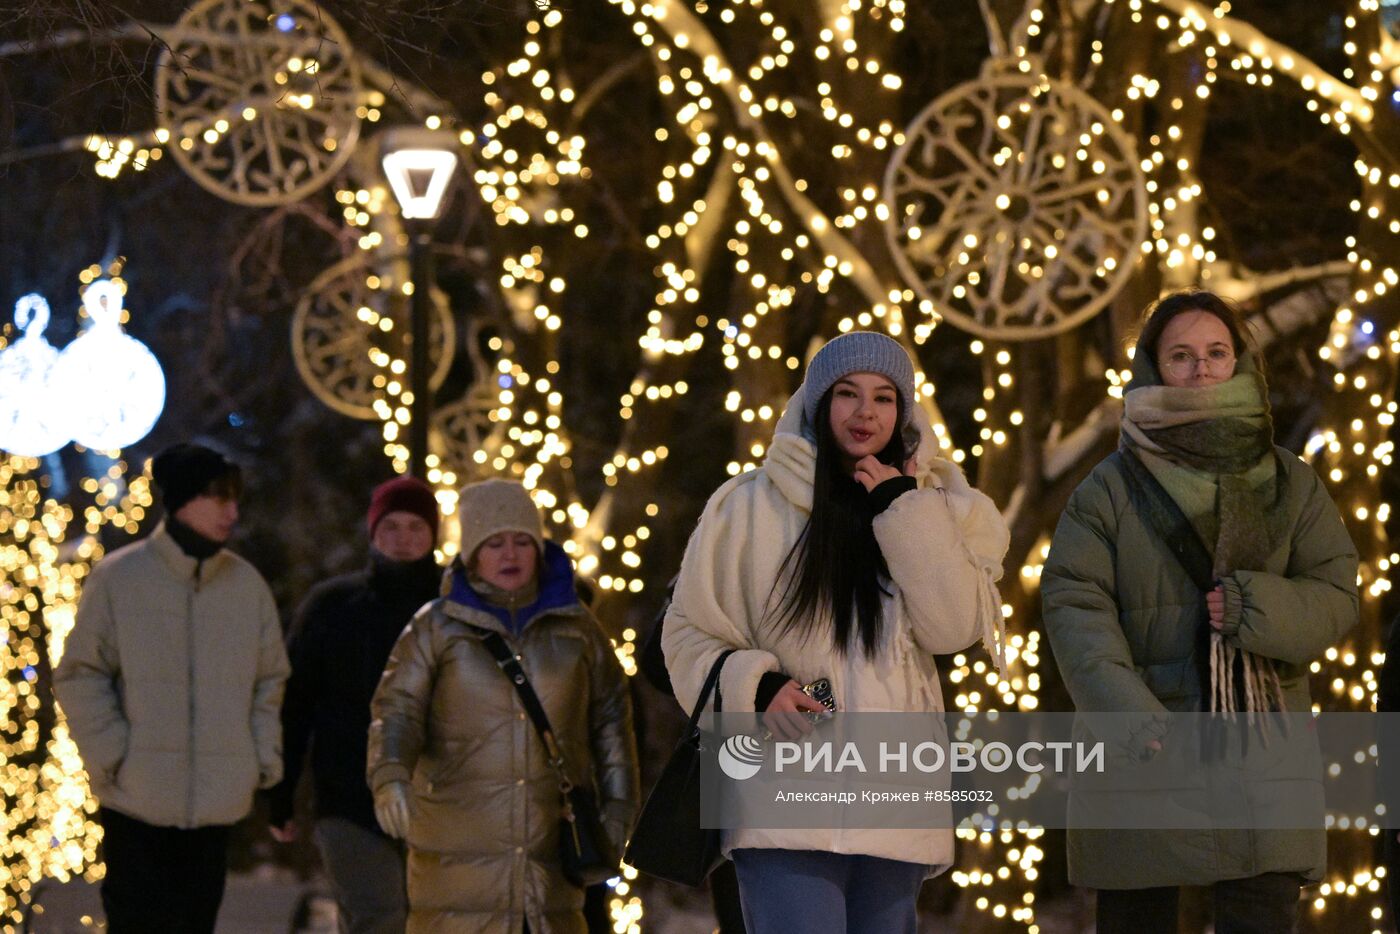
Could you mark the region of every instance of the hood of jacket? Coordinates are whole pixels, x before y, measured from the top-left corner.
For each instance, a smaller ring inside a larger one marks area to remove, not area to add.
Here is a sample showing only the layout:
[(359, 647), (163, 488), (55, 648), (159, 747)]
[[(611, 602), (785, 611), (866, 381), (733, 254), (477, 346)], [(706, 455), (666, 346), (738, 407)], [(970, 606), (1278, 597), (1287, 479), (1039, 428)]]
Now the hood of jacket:
[[(576, 590), (572, 561), (562, 547), (555, 543), (546, 541), (540, 568), (537, 595), (533, 602), (517, 609), (516, 618), (524, 621), (522, 627), (544, 613), (581, 608), (581, 604)], [(472, 611), (490, 616), (500, 621), (509, 631), (511, 627), (511, 610), (491, 602), (470, 585), (465, 569), (459, 564), (452, 570), (449, 600)]]
[[(960, 467), (940, 455), (941, 444), (924, 407), (915, 405), (910, 428), (919, 438), (915, 455), (916, 475), (920, 488), (942, 488), (963, 533), (964, 541), (980, 568), (992, 574), (992, 581), (1001, 580), (1002, 560), (1009, 546), (1009, 531), (1004, 522), (977, 521), (976, 511), (984, 512), (992, 505), (987, 497), (971, 487)], [(811, 512), (816, 463), (815, 430), (803, 413), (803, 387), (799, 385), (780, 418), (764, 462), (764, 471), (787, 500), (804, 513)]]

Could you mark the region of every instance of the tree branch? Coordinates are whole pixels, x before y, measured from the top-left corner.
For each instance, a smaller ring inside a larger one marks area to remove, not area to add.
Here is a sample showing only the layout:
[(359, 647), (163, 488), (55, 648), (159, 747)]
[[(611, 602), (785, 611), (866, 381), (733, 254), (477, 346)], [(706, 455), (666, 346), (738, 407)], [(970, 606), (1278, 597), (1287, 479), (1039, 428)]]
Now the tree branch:
[(1245, 302), (1262, 294), (1292, 285), (1298, 285), (1316, 280), (1350, 276), (1354, 271), (1354, 264), (1347, 260), (1337, 260), (1312, 266), (1296, 268), (1242, 278), (1235, 277), (1229, 265), (1218, 261), (1209, 265), (1206, 276), (1212, 290), (1236, 302)]
[(1251, 24), (1229, 16), (1217, 16), (1214, 11), (1190, 0), (1151, 0), (1159, 5), (1193, 21), (1199, 31), (1209, 29), (1221, 44), (1239, 46), (1258, 59), (1269, 57), (1277, 71), (1295, 80), (1305, 90), (1327, 100), (1360, 123), (1369, 123), (1373, 116), (1372, 106), (1356, 88), (1332, 75), (1326, 70), (1292, 48), (1269, 37)]
[(703, 23), (685, 6), (677, 0), (659, 0), (654, 5), (656, 22), (670, 34), (678, 47), (691, 49), (705, 64), (705, 69), (716, 86), (723, 90), (731, 103), (736, 122), (750, 131), (761, 147), (775, 183), (804, 227), (827, 253), (850, 265), (851, 273), (849, 277), (871, 305), (886, 302), (888, 290), (863, 255), (843, 236), (821, 210), (799, 191), (763, 121), (750, 113), (749, 106), (741, 97), (734, 79), (720, 80), (714, 76), (721, 72), (733, 74), (723, 50)]
[[(131, 41), (154, 41), (167, 46), (174, 45), (187, 38), (199, 38), (209, 43), (225, 37), (205, 30), (191, 30), (174, 25), (152, 24), (133, 21), (122, 26), (92, 32), (75, 29), (55, 33), (38, 42), (24, 40), (0, 43), (0, 58), (32, 54), (87, 44), (97, 45)], [(455, 113), (450, 104), (418, 85), (406, 82), (377, 61), (356, 49), (351, 49), (367, 81), (380, 90), (395, 96), (417, 117), (432, 113), (447, 115)]]

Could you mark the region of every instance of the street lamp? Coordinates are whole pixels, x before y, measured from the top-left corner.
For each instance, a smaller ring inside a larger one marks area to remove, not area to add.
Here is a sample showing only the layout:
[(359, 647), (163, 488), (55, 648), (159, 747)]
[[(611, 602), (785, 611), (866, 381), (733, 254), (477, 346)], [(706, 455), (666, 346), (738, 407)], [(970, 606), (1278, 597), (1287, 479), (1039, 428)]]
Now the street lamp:
[(431, 301), (431, 290), (434, 276), (431, 243), (433, 227), (441, 212), (452, 176), (456, 170), (458, 142), (451, 132), (417, 127), (401, 127), (388, 130), (379, 136), (382, 169), (398, 203), (409, 237), (411, 274), (413, 285), (411, 304), (410, 388), (413, 395), (409, 430), (410, 472), (416, 477), (425, 478), (429, 428), (432, 411), (430, 376), (433, 368), (429, 358)]

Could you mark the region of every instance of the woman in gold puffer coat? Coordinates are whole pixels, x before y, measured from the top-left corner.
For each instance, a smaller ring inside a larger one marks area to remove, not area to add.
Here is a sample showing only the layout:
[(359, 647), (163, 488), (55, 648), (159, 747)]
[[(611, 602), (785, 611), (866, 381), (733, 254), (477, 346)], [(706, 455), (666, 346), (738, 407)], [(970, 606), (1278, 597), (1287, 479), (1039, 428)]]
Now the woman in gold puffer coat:
[(513, 685), (481, 642), (481, 629), (499, 632), (518, 657), (547, 714), (574, 784), (595, 788), (605, 830), (620, 854), (637, 807), (638, 775), (631, 706), (624, 675), (606, 636), (575, 594), (571, 561), (560, 547), (543, 539), (539, 514), (519, 483), (494, 480), (464, 487), (460, 500), (463, 561), (453, 568), (449, 593), (423, 607), (398, 639), (373, 700), (367, 774), (380, 822), (389, 834), (407, 839), (408, 855), (409, 933), (584, 934), (584, 891), (564, 879), (559, 862), (558, 827), (562, 811), (559, 779)]

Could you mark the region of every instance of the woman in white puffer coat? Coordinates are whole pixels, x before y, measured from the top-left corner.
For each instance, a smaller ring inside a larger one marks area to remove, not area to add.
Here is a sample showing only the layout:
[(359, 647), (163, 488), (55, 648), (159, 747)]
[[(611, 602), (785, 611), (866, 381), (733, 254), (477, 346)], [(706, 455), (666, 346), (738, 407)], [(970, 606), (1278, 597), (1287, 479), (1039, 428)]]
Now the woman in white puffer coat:
[[(796, 713), (820, 708), (799, 685), (827, 677), (840, 710), (855, 712), (939, 712), (944, 707), (933, 655), (959, 652), (982, 639), (1001, 667), (1001, 612), (995, 585), (1010, 538), (992, 500), (970, 487), (958, 467), (938, 456), (938, 443), (924, 411), (916, 404), (912, 361), (898, 342), (875, 332), (852, 332), (830, 341), (816, 354), (781, 420), (763, 466), (729, 480), (712, 496), (688, 545), (663, 633), (663, 649), (678, 701), (691, 710), (712, 664), (725, 650), (736, 650), (723, 665), (719, 684), (725, 712), (761, 712), (777, 736), (792, 736)], [(740, 829), (725, 832), (724, 850), (736, 863), (746, 921), (752, 934), (777, 932), (915, 934), (917, 892), (924, 878), (946, 871), (954, 855), (951, 829)]]

